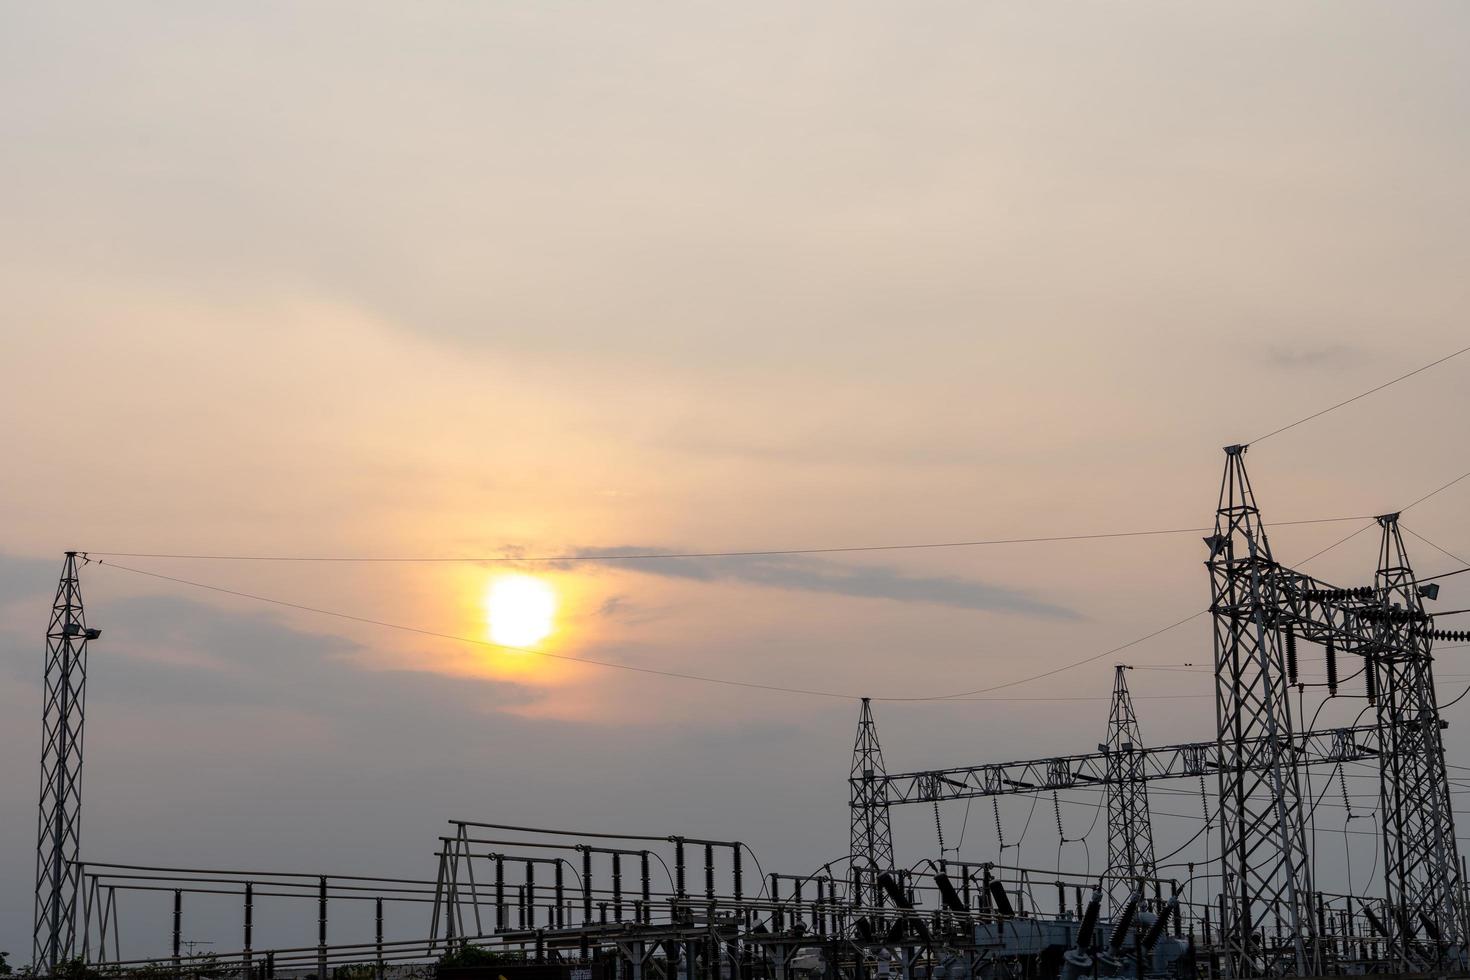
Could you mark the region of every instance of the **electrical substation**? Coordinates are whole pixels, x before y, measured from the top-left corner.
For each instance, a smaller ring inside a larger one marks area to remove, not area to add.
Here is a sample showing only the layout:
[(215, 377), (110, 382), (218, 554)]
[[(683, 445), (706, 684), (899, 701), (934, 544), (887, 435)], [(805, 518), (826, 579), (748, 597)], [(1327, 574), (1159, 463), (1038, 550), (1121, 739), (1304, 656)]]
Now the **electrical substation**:
[[(1433, 674), (1433, 645), (1466, 637), (1438, 628), (1429, 608), (1440, 586), (1415, 578), (1396, 513), (1379, 516), (1377, 568), (1357, 582), (1330, 583), (1276, 561), (1247, 475), (1244, 446), (1227, 447), (1213, 531), (1202, 543), (1213, 627), (1214, 727), (1189, 744), (1146, 746), (1123, 666), (1115, 670), (1105, 740), (1091, 752), (889, 773), (871, 701), (861, 701), (849, 776), (850, 836), (846, 861), (816, 867), (764, 869), (750, 843), (688, 835), (599, 835), (505, 824), (453, 813), (419, 879), (93, 863), (79, 828), (88, 646), (101, 632), (87, 624), (79, 581), (86, 555), (67, 554), (48, 630), (34, 932), (36, 973), (48, 976), (79, 960), (99, 972), (244, 978), (442, 976), (449, 980), (867, 980), (876, 976), (915, 980), (1079, 980), (1086, 977), (1436, 976), (1466, 972), (1467, 902)], [(892, 809), (1007, 796), (1042, 797), (1080, 788), (1102, 792), (1108, 845), (1104, 867), (1029, 867), (961, 858), (943, 845), (927, 859), (901, 866), (895, 859)], [(1340, 773), (1349, 764), (1377, 775), (1376, 871), (1357, 894), (1329, 892), (1314, 882), (1311, 772)], [(1150, 790), (1172, 781), (1210, 791), (1197, 820), (1216, 857), (1182, 867), (1155, 848)], [(1316, 731), (1290, 697), (1306, 668), (1324, 671), (1330, 695), (1359, 700), (1362, 723)], [(195, 901), (231, 901), (239, 910), (237, 942), (191, 950), (185, 926)], [(122, 931), (142, 928), (127, 910), (145, 892), (172, 901), (171, 930), (125, 940), (153, 955), (125, 960)], [(268, 902), (314, 924), (315, 944), (283, 946), (257, 925)], [(371, 942), (334, 942), (337, 917), (373, 920)]]

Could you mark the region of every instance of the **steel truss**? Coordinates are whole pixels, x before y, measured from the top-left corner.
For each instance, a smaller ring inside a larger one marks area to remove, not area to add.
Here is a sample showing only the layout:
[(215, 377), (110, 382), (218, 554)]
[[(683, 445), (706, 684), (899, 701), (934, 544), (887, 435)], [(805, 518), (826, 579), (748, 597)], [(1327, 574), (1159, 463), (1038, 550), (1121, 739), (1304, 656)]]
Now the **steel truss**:
[[(1209, 539), (1216, 690), (1223, 888), (1228, 969), (1233, 977), (1285, 972), (1307, 977), (1321, 973), (1311, 906), (1312, 885), (1298, 774), (1300, 761), (1293, 738), (1284, 645), (1275, 611), (1283, 606), (1284, 584), (1270, 549), (1243, 460), (1246, 446), (1228, 446), (1214, 533)], [(1281, 962), (1278, 951), (1265, 949), (1258, 935), (1267, 908), (1285, 908), (1290, 940), (1287, 962)]]
[(850, 862), (855, 887), (860, 891), (859, 881), (865, 872), (870, 875), (869, 893), (874, 906), (882, 903), (882, 893), (876, 882), (877, 875), (894, 869), (894, 854), (888, 796), (889, 782), (872, 713), (870, 699), (863, 697), (858, 730), (855, 740), (849, 784), (850, 792)]
[(67, 552), (47, 628), (41, 768), (37, 841), (32, 962), (38, 972), (54, 973), (58, 964), (78, 956), (77, 918), (80, 883), (78, 868), (80, 821), (80, 782), (82, 767), (88, 642), (101, 633), (87, 626), (78, 576), (79, 560), (77, 552)]
[[(1110, 752), (1101, 752), (891, 774), (880, 780), (883, 806), (1011, 795), (1102, 786), (1119, 777)], [(1219, 771), (1221, 755), (1217, 741), (1139, 748), (1127, 769), (1127, 779), (1145, 781), (1198, 777)], [(1380, 732), (1376, 724), (1303, 732), (1292, 737), (1292, 752), (1300, 765), (1331, 764), (1379, 759)], [(1260, 746), (1246, 746), (1259, 756)]]
[(1106, 744), (1106, 803), (1108, 838), (1108, 863), (1104, 876), (1108, 886), (1110, 909), (1120, 909), (1134, 888), (1136, 879), (1154, 874), (1155, 856), (1141, 733), (1127, 684), (1125, 665), (1116, 665)]
[[(1386, 738), (1380, 776), (1387, 895), (1394, 912), (1389, 921), (1393, 950), (1402, 969), (1441, 966), (1450, 950), (1457, 962), (1463, 958), (1462, 939), (1465, 933), (1456, 901), (1461, 886), (1450, 791), (1432, 671), (1433, 628), (1403, 544), (1396, 513), (1378, 518), (1383, 529), (1376, 582), (1376, 609), (1362, 611), (1373, 637), (1359, 649), (1365, 658), (1365, 670), (1376, 672), (1377, 715)], [(1422, 927), (1423, 942), (1415, 942)]]

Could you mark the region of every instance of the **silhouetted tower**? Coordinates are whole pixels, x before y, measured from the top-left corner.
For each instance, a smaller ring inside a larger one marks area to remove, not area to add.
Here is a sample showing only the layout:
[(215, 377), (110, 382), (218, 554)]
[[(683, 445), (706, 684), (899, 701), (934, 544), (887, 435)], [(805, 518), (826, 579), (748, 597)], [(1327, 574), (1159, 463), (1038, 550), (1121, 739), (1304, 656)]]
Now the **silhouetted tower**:
[(1432, 669), (1432, 625), (1403, 544), (1396, 513), (1377, 518), (1383, 529), (1375, 583), (1378, 608), (1373, 611), (1373, 642), (1364, 649), (1366, 670), (1376, 672), (1377, 715), (1383, 740), (1380, 783), (1387, 896), (1394, 913), (1386, 924), (1391, 933), (1393, 953), (1403, 970), (1423, 969), (1440, 963), (1446, 952), (1457, 948), (1465, 931), (1455, 905), (1460, 888), (1460, 868)]
[[(1257, 977), (1273, 969), (1271, 948), (1292, 959), (1296, 977), (1320, 974), (1311, 903), (1312, 889), (1283, 653), (1275, 618), (1280, 603), (1279, 566), (1274, 562), (1243, 460), (1246, 446), (1228, 446), (1214, 534), (1205, 539), (1210, 551), (1217, 716), (1224, 917), (1222, 930), (1231, 977)], [(1270, 935), (1274, 923), (1281, 922), (1286, 935)]]
[(881, 904), (881, 892), (876, 882), (877, 874), (894, 869), (894, 856), (889, 807), (884, 779), (886, 772), (869, 699), (863, 697), (859, 724), (854, 747), (850, 781), (850, 859), (854, 885), (854, 899), (860, 904)]
[(82, 767), (87, 646), (101, 631), (87, 627), (79, 583), (77, 552), (67, 552), (47, 631), (39, 817), (38, 821), (33, 963), (38, 974), (53, 974), (58, 963), (74, 958), (77, 951), (76, 917), (80, 870), (78, 865), (80, 810), (80, 779)]
[(1145, 780), (1141, 733), (1126, 680), (1127, 665), (1116, 665), (1106, 744), (1102, 746), (1107, 754), (1106, 768), (1108, 780), (1106, 797), (1109, 843), (1107, 872), (1110, 906), (1115, 911), (1123, 908), (1139, 877), (1153, 876), (1155, 860), (1147, 787)]

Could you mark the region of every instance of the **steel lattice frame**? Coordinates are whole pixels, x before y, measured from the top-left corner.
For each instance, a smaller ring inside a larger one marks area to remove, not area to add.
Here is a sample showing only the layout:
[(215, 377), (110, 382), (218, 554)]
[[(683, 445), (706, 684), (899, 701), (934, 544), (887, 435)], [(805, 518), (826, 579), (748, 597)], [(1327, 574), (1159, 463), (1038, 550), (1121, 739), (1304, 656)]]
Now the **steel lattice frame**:
[[(1282, 645), (1275, 626), (1275, 611), (1280, 604), (1278, 575), (1243, 460), (1244, 446), (1226, 447), (1227, 458), (1207, 565), (1211, 573), (1220, 791), (1223, 929), (1231, 975), (1239, 977), (1284, 972), (1310, 977), (1321, 972), (1311, 905), (1312, 886)], [(1256, 934), (1268, 913), (1283, 913), (1289, 947), (1280, 951), (1287, 963)]]
[[(850, 780), (850, 861), (855, 884), (862, 871), (868, 871), (875, 880), (878, 873), (890, 871), (895, 867), (889, 806), (887, 798), (887, 776), (869, 699), (864, 698), (853, 753)], [(872, 905), (882, 904), (881, 891), (874, 880), (870, 887)], [(854, 890), (854, 899), (862, 902), (861, 887)]]
[[(950, 801), (1100, 786), (1110, 781), (1108, 752), (1092, 753), (891, 774), (882, 778), (884, 806)], [(1299, 765), (1333, 765), (1346, 762), (1377, 762), (1380, 756), (1377, 723), (1304, 732), (1292, 735), (1295, 756)], [(1143, 748), (1136, 751), (1138, 764), (1132, 777), (1148, 781), (1189, 778), (1216, 774), (1220, 766), (1219, 744), (1214, 740)]]
[(1107, 787), (1106, 798), (1108, 833), (1108, 864), (1105, 876), (1108, 882), (1110, 908), (1120, 909), (1134, 888), (1136, 879), (1154, 874), (1155, 857), (1141, 732), (1126, 681), (1127, 666), (1117, 664), (1111, 703), (1106, 746)]
[[(1383, 530), (1375, 585), (1378, 603), (1366, 668), (1377, 671), (1378, 717), (1384, 740), (1380, 784), (1384, 829), (1383, 841), (1387, 896), (1394, 913), (1389, 917), (1393, 953), (1404, 970), (1441, 964), (1448, 950), (1457, 950), (1464, 933), (1455, 901), (1461, 886), (1450, 791), (1432, 672), (1432, 628), (1400, 534), (1397, 513), (1378, 518)], [(1424, 943), (1414, 942), (1422, 927)]]
[(78, 575), (78, 555), (67, 551), (48, 626), (40, 790), (37, 841), (33, 963), (37, 973), (54, 974), (57, 964), (77, 956), (76, 916), (79, 891), (80, 780), (82, 767), (88, 641), (99, 631), (87, 629)]

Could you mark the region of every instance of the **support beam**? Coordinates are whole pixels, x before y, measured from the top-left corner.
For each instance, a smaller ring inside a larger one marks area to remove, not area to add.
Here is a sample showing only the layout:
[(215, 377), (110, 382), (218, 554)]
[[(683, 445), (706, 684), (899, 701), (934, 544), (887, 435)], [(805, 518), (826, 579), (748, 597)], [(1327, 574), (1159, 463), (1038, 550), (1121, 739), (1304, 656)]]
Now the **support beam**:
[[(1035, 793), (1104, 786), (1117, 776), (1109, 771), (1110, 753), (1101, 752), (892, 774), (877, 779), (872, 793), (881, 793), (885, 806)], [(1292, 737), (1292, 751), (1301, 765), (1378, 760), (1380, 736), (1376, 724), (1303, 732)], [(1220, 767), (1220, 750), (1216, 741), (1141, 748), (1138, 752), (1129, 778), (1151, 781), (1214, 775)], [(1253, 757), (1260, 758), (1259, 746), (1247, 746)]]

